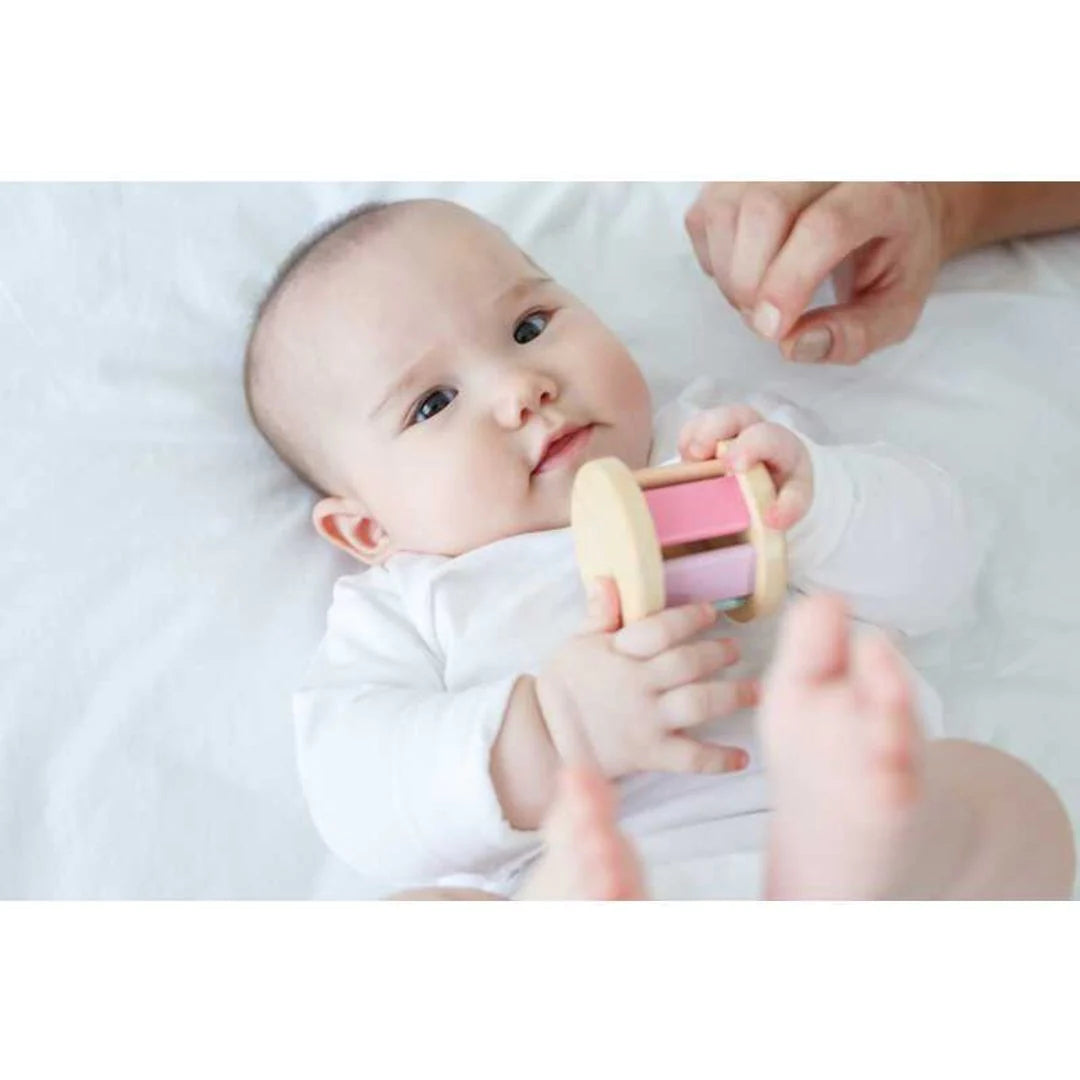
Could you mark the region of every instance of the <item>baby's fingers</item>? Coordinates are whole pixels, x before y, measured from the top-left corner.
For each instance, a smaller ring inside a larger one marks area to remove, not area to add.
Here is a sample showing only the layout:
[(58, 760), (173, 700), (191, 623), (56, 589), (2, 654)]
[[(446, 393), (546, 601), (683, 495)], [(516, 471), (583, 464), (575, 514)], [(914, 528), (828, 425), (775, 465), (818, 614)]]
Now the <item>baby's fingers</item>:
[(759, 423), (742, 432), (727, 449), (725, 461), (733, 470), (743, 472), (758, 464), (764, 464), (778, 480), (784, 481), (791, 477), (798, 467), (805, 449), (796, 435), (779, 425), (772, 423)]
[(749, 760), (747, 753), (740, 748), (719, 746), (680, 735), (670, 735), (655, 745), (642, 765), (642, 770), (678, 773), (694, 773), (717, 774), (735, 771), (745, 768)]
[(587, 589), (587, 613), (582, 630), (583, 634), (614, 632), (621, 624), (621, 608), (619, 592), (612, 578), (598, 578), (589, 582)]
[(693, 727), (726, 717), (742, 709), (756, 705), (759, 699), (759, 688), (755, 679), (699, 682), (677, 687), (662, 694), (658, 703), (661, 723), (670, 731)]
[(759, 412), (747, 405), (737, 404), (703, 412), (688, 421), (680, 433), (679, 442), (680, 455), (685, 460), (709, 460), (717, 456), (716, 451), (719, 442), (733, 438), (741, 432), (763, 420)]
[(791, 528), (801, 520), (809, 510), (812, 500), (812, 489), (808, 480), (797, 475), (781, 487), (778, 493), (776, 502), (764, 514), (765, 524), (772, 528), (783, 531)]
[(732, 639), (707, 639), (686, 644), (660, 654), (647, 662), (646, 677), (651, 688), (655, 691), (660, 692), (691, 683), (709, 679), (739, 660), (739, 649)]
[(637, 659), (648, 660), (690, 639), (715, 624), (718, 616), (712, 604), (700, 603), (669, 608), (624, 627), (613, 636), (612, 643), (617, 653)]

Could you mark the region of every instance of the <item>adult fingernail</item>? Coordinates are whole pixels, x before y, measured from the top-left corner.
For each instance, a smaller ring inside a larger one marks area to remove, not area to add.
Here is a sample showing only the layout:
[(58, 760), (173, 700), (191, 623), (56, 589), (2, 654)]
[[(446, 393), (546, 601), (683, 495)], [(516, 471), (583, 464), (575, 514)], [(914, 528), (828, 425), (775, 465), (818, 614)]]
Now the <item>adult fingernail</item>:
[(806, 332), (796, 340), (792, 353), (792, 359), (801, 362), (819, 362), (827, 356), (833, 346), (833, 333), (828, 327), (817, 327)]
[(766, 338), (771, 339), (775, 338), (779, 329), (781, 318), (781, 313), (775, 306), (766, 301), (762, 301), (756, 307), (753, 314), (753, 325), (756, 331)]
[(743, 769), (749, 764), (749, 755), (743, 750), (735, 750), (730, 753), (729, 760), (732, 771), (738, 771)]

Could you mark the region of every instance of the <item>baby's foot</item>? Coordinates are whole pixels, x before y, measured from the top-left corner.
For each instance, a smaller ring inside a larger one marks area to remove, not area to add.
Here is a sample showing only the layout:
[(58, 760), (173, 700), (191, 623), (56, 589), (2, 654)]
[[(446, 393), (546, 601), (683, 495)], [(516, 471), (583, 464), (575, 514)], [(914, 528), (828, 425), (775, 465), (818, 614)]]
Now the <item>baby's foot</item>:
[(645, 898), (639, 862), (628, 840), (617, 828), (615, 795), (610, 784), (595, 772), (566, 769), (560, 780), (560, 788), (545, 825), (545, 852), (515, 899), (628, 900)]
[(890, 895), (909, 867), (914, 817), (922, 796), (921, 753), (924, 741), (914, 714), (910, 684), (899, 655), (881, 633), (863, 634), (851, 643), (844, 604), (834, 597), (816, 596), (799, 602), (787, 616), (765, 690), (759, 720), (775, 810), (771, 827), (766, 892), (771, 898), (858, 899)]

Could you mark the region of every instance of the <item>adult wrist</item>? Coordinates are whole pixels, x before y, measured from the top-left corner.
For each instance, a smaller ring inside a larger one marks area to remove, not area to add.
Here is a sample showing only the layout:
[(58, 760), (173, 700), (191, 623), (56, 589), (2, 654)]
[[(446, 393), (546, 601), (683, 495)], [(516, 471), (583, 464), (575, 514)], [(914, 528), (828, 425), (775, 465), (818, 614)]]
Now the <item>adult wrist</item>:
[(929, 184), (932, 208), (937, 224), (942, 262), (979, 245), (982, 241), (980, 234), (980, 222), (983, 216), (985, 197), (985, 185), (981, 183), (955, 182), (939, 182)]

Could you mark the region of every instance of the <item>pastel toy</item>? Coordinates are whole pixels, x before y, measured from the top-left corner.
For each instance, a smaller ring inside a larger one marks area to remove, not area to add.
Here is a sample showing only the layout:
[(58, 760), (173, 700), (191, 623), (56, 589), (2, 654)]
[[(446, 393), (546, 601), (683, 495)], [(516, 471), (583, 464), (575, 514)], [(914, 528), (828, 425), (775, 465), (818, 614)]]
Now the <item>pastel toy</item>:
[(737, 621), (747, 621), (774, 611), (783, 597), (787, 582), (785, 535), (764, 525), (763, 515), (777, 495), (767, 469), (760, 464), (744, 473), (729, 474), (721, 459), (633, 471), (617, 458), (605, 458), (586, 463), (577, 473), (571, 497), (571, 521), (579, 567), (584, 580), (611, 576), (619, 591), (624, 621), (630, 622), (673, 605), (707, 599)]

